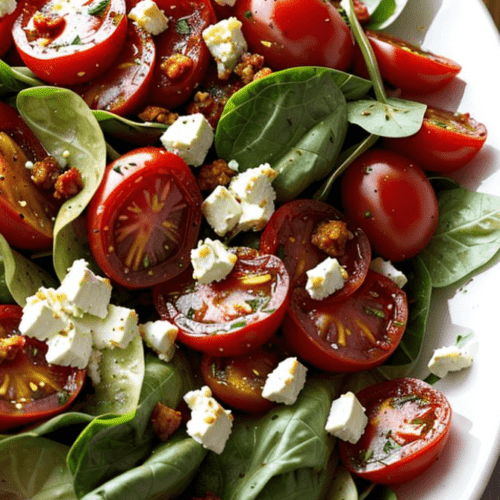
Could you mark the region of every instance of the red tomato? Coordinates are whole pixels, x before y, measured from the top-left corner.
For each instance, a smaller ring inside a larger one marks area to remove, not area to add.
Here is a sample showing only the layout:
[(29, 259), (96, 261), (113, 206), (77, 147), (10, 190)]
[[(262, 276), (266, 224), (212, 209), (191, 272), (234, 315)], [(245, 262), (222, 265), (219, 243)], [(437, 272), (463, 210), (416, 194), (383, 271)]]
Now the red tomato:
[(24, 166), (28, 160), (34, 162), (44, 159), (48, 154), (33, 133), (14, 109), (0, 101), (0, 209), (2, 213), (0, 220), (0, 233), (6, 238), (10, 245), (23, 249), (38, 250), (46, 250), (51, 248), (52, 243), (54, 219), (57, 214), (58, 207), (54, 201), (37, 187), (31, 179), (29, 170)]
[(19, 1), (16, 8), (12, 13), (0, 18), (0, 58), (4, 57), (7, 53), (11, 47), (13, 43), (12, 32), (12, 27), (15, 21), (21, 12), (24, 2)]
[[(359, 22), (364, 24), (368, 22), (370, 18), (370, 14), (366, 5), (363, 1), (359, 0), (353, 0), (354, 12)], [(332, 2), (338, 10), (340, 7), (340, 0), (332, 0)]]
[(14, 42), (26, 66), (41, 79), (56, 85), (72, 85), (89, 81), (105, 71), (113, 62), (120, 52), (127, 33), (127, 19), (125, 11), (125, 0), (111, 0), (106, 5), (97, 1), (80, 0), (75, 6), (62, 8), (57, 0), (34, 0), (27, 3), (21, 15), (14, 24), (13, 31)]
[(346, 216), (364, 230), (374, 249), (381, 257), (393, 261), (399, 261), (411, 258), (421, 251), (429, 242), (435, 231), (438, 221), (438, 204), (435, 193), (426, 176), (419, 166), (397, 153), (380, 149), (373, 149), (361, 155), (347, 169), (341, 182), (341, 197)]
[(103, 180), (88, 207), (87, 232), (91, 251), (102, 271), (112, 280), (128, 288), (146, 288), (162, 282), (180, 274), (190, 263), (190, 250), (196, 245), (201, 219), (201, 209), (202, 197), (190, 169), (181, 158), (160, 148), (144, 147), (129, 152), (107, 166)]
[(486, 127), (472, 118), (468, 113), (462, 114), (435, 108), (427, 107), (422, 126), (420, 130), (412, 136), (400, 138), (386, 138), (384, 144), (389, 149), (404, 155), (416, 162), (425, 170), (448, 173), (462, 168), (476, 156), (486, 141), (487, 135)]
[(331, 220), (338, 220), (346, 222), (347, 228), (353, 236), (346, 243), (344, 253), (336, 257), (348, 274), (344, 287), (331, 296), (337, 299), (346, 297), (355, 291), (362, 283), (367, 273), (371, 259), (371, 250), (369, 241), (364, 232), (351, 224), (343, 215), (330, 205), (316, 200), (294, 200), (283, 205), (274, 213), (263, 232), (260, 241), (260, 251), (275, 254), (282, 258), (293, 283), (304, 285), (307, 279), (305, 273), (327, 258), (329, 255), (312, 243), (312, 236), (321, 222)]
[[(383, 79), (391, 84), (408, 92), (423, 94), (437, 91), (450, 83), (461, 70), (461, 66), (452, 60), (423, 50), (416, 46), (401, 39), (385, 33), (367, 30), (366, 34), (372, 46)], [(354, 73), (367, 78), (368, 74), (361, 51), (357, 49), (354, 56)]]
[(399, 343), (404, 332), (408, 316), (408, 307), (406, 295), (392, 280), (370, 270), (361, 287), (348, 297), (340, 301), (332, 298), (327, 298), (320, 301), (312, 299), (304, 288), (298, 286), (292, 291), (289, 309), (282, 326), (287, 346), (300, 357), (315, 367), (332, 372), (354, 372), (373, 368), (383, 363), (394, 351)]
[(0, 305), (0, 432), (53, 416), (63, 412), (69, 407), (79, 393), (85, 380), (86, 370), (80, 370), (76, 368), (46, 364), (45, 355), (48, 349), (45, 343), (19, 334), (18, 328), (22, 315), (22, 308), (14, 305)]
[(437, 460), (446, 443), (451, 426), (452, 410), (446, 398), (442, 393), (423, 381), (411, 378), (405, 378), (387, 381), (364, 389), (356, 395), (365, 409), (369, 420), (364, 433), (356, 444), (339, 441), (341, 454), (344, 465), (353, 473), (371, 482), (385, 484), (397, 484), (413, 479), (424, 471)]
[(284, 316), (288, 305), (289, 277), (284, 265), (280, 259), (272, 255), (259, 254), (255, 249), (239, 248), (237, 252), (238, 260), (230, 274), (223, 281), (202, 284), (192, 278), (192, 270), (188, 269), (181, 275), (157, 287), (153, 290), (155, 306), (161, 317), (177, 325), (179, 329), (178, 340), (193, 349), (217, 356), (234, 356), (246, 353), (265, 343), (279, 327)]
[(349, 28), (339, 13), (330, 1), (316, 0), (303, 0), (299, 1), (285, 0), (238, 0), (235, 5), (236, 16), (243, 24), (242, 30), (251, 52), (262, 54), (267, 65), (276, 70), (299, 66), (323, 66), (345, 70), (351, 65), (354, 49), (354, 38)]
[(156, 54), (156, 50), (152, 35), (138, 28), (135, 23), (128, 23), (128, 29), (127, 38), (117, 59), (107, 71), (86, 84), (73, 88), (74, 91), (81, 95), (90, 108), (109, 111), (122, 116), (126, 116), (136, 112), (147, 99), (152, 79)]

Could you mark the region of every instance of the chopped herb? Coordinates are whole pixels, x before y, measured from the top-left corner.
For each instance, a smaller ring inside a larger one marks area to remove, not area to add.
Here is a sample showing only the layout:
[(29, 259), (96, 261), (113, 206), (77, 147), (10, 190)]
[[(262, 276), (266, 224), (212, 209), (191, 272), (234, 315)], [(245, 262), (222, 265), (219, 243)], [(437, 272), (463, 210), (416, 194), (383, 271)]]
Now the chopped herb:
[(143, 268), (146, 269), (150, 267), (151, 263), (148, 255), (145, 255), (143, 259)]
[(190, 35), (191, 31), (191, 28), (186, 17), (178, 20), (175, 28), (176, 32), (182, 35)]
[(81, 45), (81, 39), (79, 35), (77, 35), (71, 44), (72, 45)]
[(122, 166), (118, 164), (113, 167), (113, 169), (114, 171), (122, 175), (123, 175), (122, 168)]
[(68, 401), (69, 397), (69, 393), (66, 391), (61, 391), (57, 393), (57, 401), (59, 406), (63, 406)]
[(251, 19), (253, 16), (252, 12), (250, 10), (246, 10), (244, 13), (244, 17), (247, 19)]
[(374, 453), (372, 449), (370, 448), (369, 448), (365, 450), (360, 450), (359, 455), (359, 459), (362, 464), (364, 464), (368, 463), (371, 458), (372, 458)]
[(371, 315), (381, 318), (385, 318), (385, 313), (382, 311), (378, 309), (371, 307), (364, 307), (364, 312)]
[(392, 406), (396, 408), (400, 407), (409, 402), (415, 402), (419, 404), (419, 405), (423, 405), (427, 404), (427, 401), (423, 400), (421, 396), (414, 394), (410, 394), (408, 395), (394, 398), (392, 401)]
[(110, 0), (99, 0), (89, 7), (88, 12), (89, 15), (101, 15), (107, 8), (110, 2)]
[(196, 311), (194, 308), (190, 308), (187, 313), (186, 316), (189, 319), (193, 319), (194, 315), (195, 315)]
[(390, 454), (391, 452), (401, 448), (401, 444), (400, 446), (393, 438), (389, 436), (387, 439), (386, 443), (384, 444), (383, 451), (386, 455)]
[(247, 326), (247, 322), (243, 320), (244, 321), (237, 322), (232, 324), (231, 327), (233, 329), (239, 328), (243, 328), (243, 327)]

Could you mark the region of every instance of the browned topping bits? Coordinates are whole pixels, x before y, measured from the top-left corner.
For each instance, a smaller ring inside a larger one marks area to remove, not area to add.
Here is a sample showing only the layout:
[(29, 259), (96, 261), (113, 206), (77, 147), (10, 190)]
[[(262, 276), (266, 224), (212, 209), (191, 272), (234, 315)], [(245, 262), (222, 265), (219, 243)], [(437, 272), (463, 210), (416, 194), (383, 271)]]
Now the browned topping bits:
[(240, 61), (234, 69), (234, 73), (239, 76), (242, 81), (245, 85), (259, 78), (266, 76), (273, 72), (268, 68), (264, 68), (264, 56), (257, 54), (252, 54), (248, 53), (243, 55)]
[(171, 125), (179, 116), (179, 114), (172, 112), (165, 108), (154, 106), (148, 106), (137, 116), (145, 122), (154, 122), (166, 124)]
[(151, 417), (151, 423), (155, 432), (161, 441), (167, 441), (175, 432), (180, 426), (182, 419), (182, 415), (180, 411), (177, 411), (161, 403), (157, 403)]
[(36, 162), (31, 169), (31, 178), (36, 185), (46, 190), (49, 190), (53, 188), (57, 179), (61, 172), (58, 162), (54, 157), (50, 156)]
[(347, 241), (353, 237), (352, 233), (348, 230), (345, 222), (336, 220), (328, 220), (319, 223), (315, 231), (312, 236), (312, 243), (319, 248), (332, 257), (342, 256), (345, 252), (345, 246)]
[(219, 159), (209, 164), (205, 164), (201, 167), (198, 175), (196, 179), (199, 187), (201, 191), (213, 191), (218, 185), (228, 185), (231, 179), (237, 173), (230, 168), (225, 160)]
[(84, 185), (79, 169), (78, 171), (74, 166), (60, 175), (59, 176), (54, 186), (55, 190), (54, 195), (55, 198), (63, 200), (68, 199), (76, 195), (83, 189)]
[(183, 54), (177, 53), (169, 57), (161, 63), (161, 68), (162, 72), (166, 75), (169, 80), (174, 81), (181, 79), (185, 74), (187, 72), (191, 70), (193, 66), (193, 60), (189, 57)]
[(18, 352), (23, 350), (25, 345), (26, 341), (25, 337), (19, 335), (15, 335), (10, 337), (4, 338), (0, 338), (0, 362), (14, 360)]

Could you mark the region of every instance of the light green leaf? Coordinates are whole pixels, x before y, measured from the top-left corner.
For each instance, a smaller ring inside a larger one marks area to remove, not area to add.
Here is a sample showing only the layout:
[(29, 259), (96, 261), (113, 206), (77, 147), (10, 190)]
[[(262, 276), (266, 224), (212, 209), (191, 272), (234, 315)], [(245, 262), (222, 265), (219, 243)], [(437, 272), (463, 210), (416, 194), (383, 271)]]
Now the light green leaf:
[(358, 493), (356, 485), (350, 472), (346, 468), (341, 465), (335, 469), (334, 476), (325, 500), (358, 500)]
[(367, 7), (370, 14), (370, 19), (368, 23), (368, 28), (375, 30), (382, 30), (394, 22), (399, 16), (409, 0), (364, 0), (364, 2)]
[(42, 81), (37, 79), (31, 71), (23, 67), (11, 67), (6, 63), (0, 59), (0, 96), (18, 92), (24, 88), (29, 87), (45, 85)]

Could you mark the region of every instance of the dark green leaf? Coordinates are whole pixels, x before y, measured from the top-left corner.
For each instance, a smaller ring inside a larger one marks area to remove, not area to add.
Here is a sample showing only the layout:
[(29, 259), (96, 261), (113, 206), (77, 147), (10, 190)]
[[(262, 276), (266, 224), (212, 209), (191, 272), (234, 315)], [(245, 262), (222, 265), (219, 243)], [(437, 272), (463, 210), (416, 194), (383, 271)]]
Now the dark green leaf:
[(30, 87), (44, 85), (44, 83), (36, 78), (31, 71), (26, 68), (20, 67), (19, 68), (11, 67), (6, 63), (0, 59), (0, 96), (12, 93), (16, 93), (25, 88)]
[(89, 15), (101, 15), (107, 8), (110, 2), (110, 0), (99, 0), (97, 1), (96, 1), (89, 7), (88, 12)]

